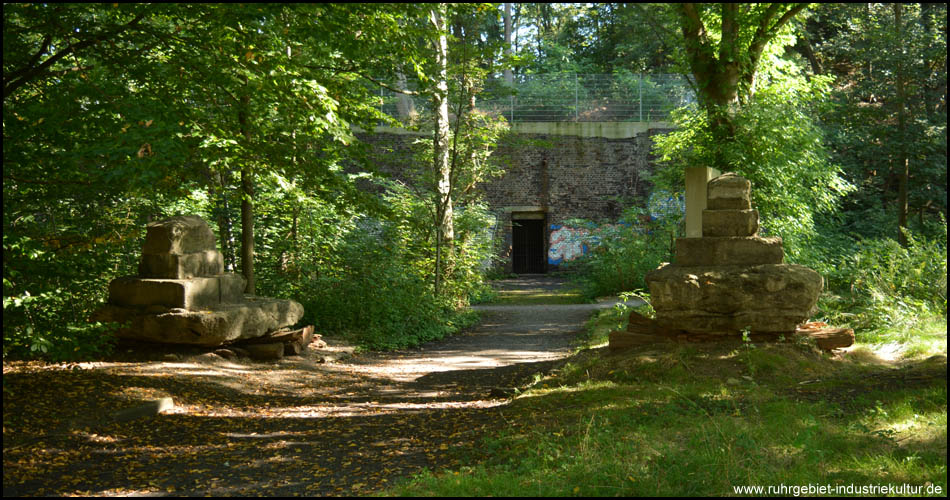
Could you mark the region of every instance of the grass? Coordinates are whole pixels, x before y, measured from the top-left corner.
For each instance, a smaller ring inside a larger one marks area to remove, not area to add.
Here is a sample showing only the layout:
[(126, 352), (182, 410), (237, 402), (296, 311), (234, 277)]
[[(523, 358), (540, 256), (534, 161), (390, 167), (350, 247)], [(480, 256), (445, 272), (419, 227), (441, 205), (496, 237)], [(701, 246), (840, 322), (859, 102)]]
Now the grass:
[(499, 305), (535, 305), (558, 304), (578, 304), (587, 303), (588, 301), (579, 290), (573, 289), (569, 289), (547, 290), (539, 288), (535, 289), (513, 290), (499, 290), (492, 303)]
[[(946, 319), (929, 321), (924, 328), (902, 334), (904, 348), (895, 357), (888, 346), (896, 340), (894, 335), (878, 336), (837, 357), (824, 353), (807, 342), (733, 345), (704, 344), (641, 348), (610, 355), (604, 347), (579, 351), (561, 370), (539, 381), (502, 410), (509, 424), (475, 450), (459, 451), (465, 467), (421, 474), (383, 493), (387, 495), (442, 496), (708, 496), (737, 495), (736, 486), (886, 485), (923, 487), (922, 494), (947, 492)], [(618, 323), (617, 312), (606, 310), (589, 322), (585, 346), (598, 346)]]

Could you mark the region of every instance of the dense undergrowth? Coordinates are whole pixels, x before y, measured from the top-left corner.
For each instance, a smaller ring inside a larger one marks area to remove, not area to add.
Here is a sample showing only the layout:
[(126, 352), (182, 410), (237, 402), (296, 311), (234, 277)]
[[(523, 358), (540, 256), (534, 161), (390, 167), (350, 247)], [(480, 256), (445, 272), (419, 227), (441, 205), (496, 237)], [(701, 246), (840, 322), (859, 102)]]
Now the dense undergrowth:
[[(903, 247), (895, 240), (882, 235), (882, 228), (889, 228), (881, 217), (881, 225), (871, 234), (864, 236), (848, 232), (838, 217), (821, 220), (806, 246), (798, 246), (793, 253), (787, 252), (786, 261), (811, 267), (820, 273), (826, 282), (814, 317), (839, 326), (848, 326), (870, 339), (905, 338), (910, 329), (936, 319), (947, 318), (947, 237), (945, 220), (906, 231), (909, 246)], [(620, 224), (599, 234), (599, 239), (592, 251), (570, 264), (577, 272), (576, 279), (587, 297), (613, 295), (628, 291), (648, 296), (644, 275), (661, 264), (672, 260), (671, 239), (679, 230), (676, 225), (654, 220), (646, 224)], [(637, 220), (627, 215), (626, 220)]]

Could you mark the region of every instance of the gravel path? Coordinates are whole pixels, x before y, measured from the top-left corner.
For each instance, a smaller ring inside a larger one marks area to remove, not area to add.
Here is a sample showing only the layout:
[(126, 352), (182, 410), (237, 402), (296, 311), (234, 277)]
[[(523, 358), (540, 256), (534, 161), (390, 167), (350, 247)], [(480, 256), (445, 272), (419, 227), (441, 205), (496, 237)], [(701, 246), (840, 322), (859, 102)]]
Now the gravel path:
[[(574, 336), (583, 331), (585, 322), (597, 310), (612, 307), (617, 301), (603, 301), (590, 304), (482, 305), (472, 307), (481, 313), (481, 320), (478, 325), (458, 335), (424, 345), (420, 349), (373, 355), (352, 363), (366, 363), (368, 371), (403, 382), (457, 377), (463, 379), (472, 397), (480, 396), (485, 389), (504, 385), (493, 379), (493, 373), (505, 375), (510, 371), (519, 371), (513, 365), (554, 361), (569, 356)], [(556, 292), (565, 286), (565, 279), (539, 275), (527, 275), (519, 278), (497, 281), (495, 285), (500, 292), (533, 293)], [(461, 373), (468, 370), (479, 370), (470, 374)]]
[[(349, 348), (331, 340), (330, 350), (315, 350), (271, 364), (224, 360), (208, 354), (189, 353), (169, 361), (168, 351), (124, 352), (107, 362), (83, 363), (76, 369), (53, 365), (4, 363), (4, 496), (44, 495), (123, 496), (133, 495), (232, 496), (365, 495), (424, 469), (439, 470), (457, 466), (460, 450), (475, 450), (481, 439), (503, 427), (512, 415), (505, 403), (515, 388), (530, 382), (533, 374), (550, 370), (570, 354), (572, 340), (595, 310), (613, 306), (613, 301), (594, 304), (558, 305), (477, 305), (483, 316), (481, 323), (464, 333), (414, 349), (387, 353), (367, 353), (325, 363)], [(176, 408), (157, 417), (117, 423), (104, 418), (118, 410), (163, 397), (173, 397)], [(496, 283), (504, 293), (554, 292), (565, 285), (560, 278), (529, 276)]]

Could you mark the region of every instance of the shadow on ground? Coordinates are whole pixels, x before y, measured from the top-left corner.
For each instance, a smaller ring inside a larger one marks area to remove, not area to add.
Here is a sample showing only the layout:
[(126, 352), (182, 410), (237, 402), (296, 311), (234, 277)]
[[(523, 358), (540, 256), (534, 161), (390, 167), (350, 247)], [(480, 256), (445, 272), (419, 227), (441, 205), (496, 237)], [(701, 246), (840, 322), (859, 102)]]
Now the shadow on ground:
[[(365, 494), (426, 468), (435, 470), (455, 465), (482, 437), (504, 426), (507, 397), (542, 373), (552, 370), (571, 354), (571, 342), (593, 310), (611, 305), (541, 305), (484, 307), (482, 324), (456, 336), (412, 350), (360, 355), (339, 363), (324, 363), (321, 353), (311, 348), (301, 356), (270, 364), (221, 359), (194, 349), (178, 349), (178, 359), (168, 357), (176, 348), (163, 347), (122, 353), (108, 361), (70, 365), (4, 362), (4, 496), (61, 495), (144, 496), (176, 496), (233, 495), (276, 496)], [(114, 412), (164, 397), (172, 397), (176, 407), (159, 415), (126, 422), (115, 422)], [(506, 280), (502, 287), (558, 291), (564, 280), (530, 276), (523, 280)]]

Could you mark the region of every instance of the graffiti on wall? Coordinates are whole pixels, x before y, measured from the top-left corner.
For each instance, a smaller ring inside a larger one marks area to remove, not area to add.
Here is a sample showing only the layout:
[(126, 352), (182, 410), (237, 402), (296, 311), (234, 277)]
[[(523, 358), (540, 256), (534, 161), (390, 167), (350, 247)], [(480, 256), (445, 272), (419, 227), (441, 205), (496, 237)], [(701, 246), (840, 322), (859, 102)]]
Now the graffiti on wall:
[(574, 260), (587, 254), (601, 243), (605, 237), (609, 239), (617, 237), (617, 232), (631, 225), (622, 222), (615, 224), (605, 224), (591, 228), (578, 228), (554, 224), (550, 225), (550, 242), (548, 254), (548, 264), (553, 265), (559, 265), (564, 262)]
[(573, 228), (556, 224), (551, 224), (550, 241), (548, 256), (548, 263), (552, 265), (559, 265), (563, 262), (573, 260), (583, 255), (587, 252), (588, 248), (587, 244), (590, 231), (583, 228)]

